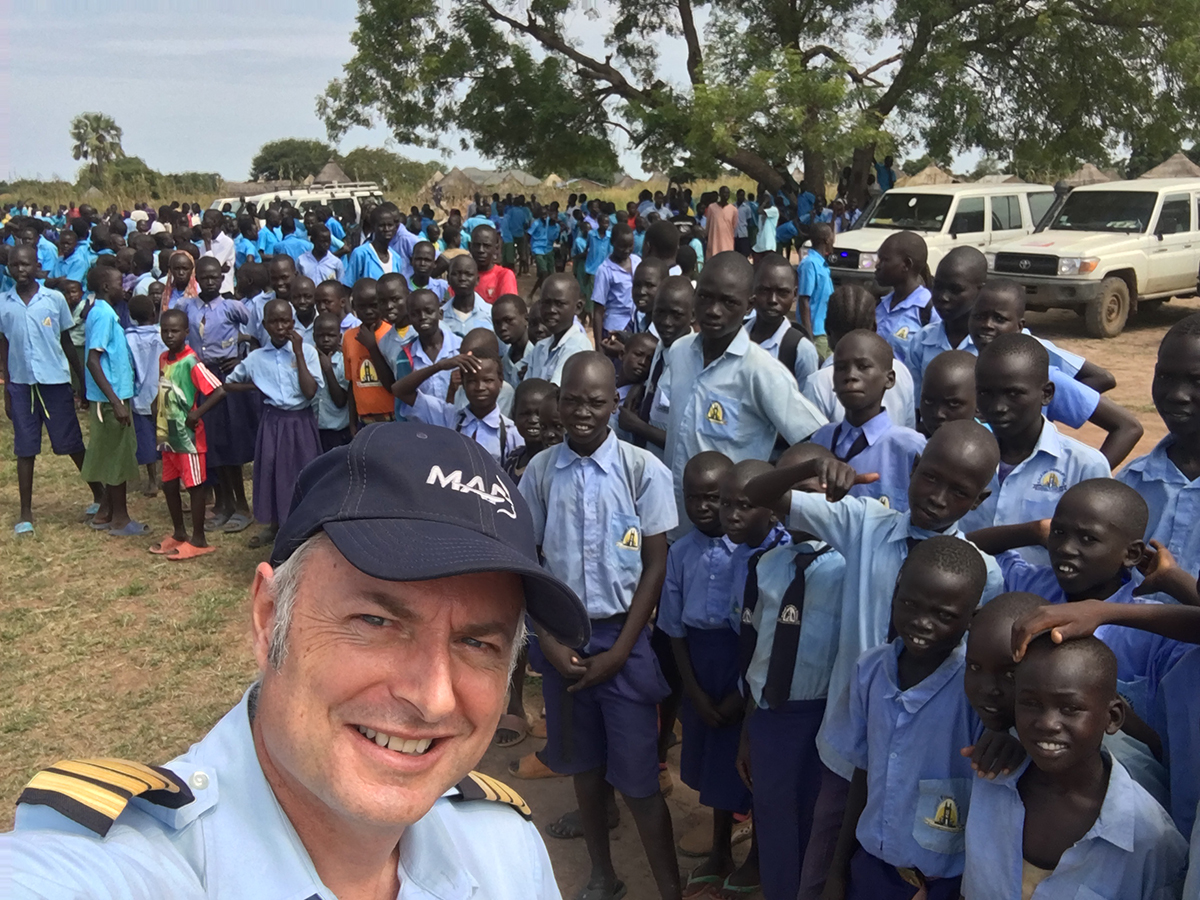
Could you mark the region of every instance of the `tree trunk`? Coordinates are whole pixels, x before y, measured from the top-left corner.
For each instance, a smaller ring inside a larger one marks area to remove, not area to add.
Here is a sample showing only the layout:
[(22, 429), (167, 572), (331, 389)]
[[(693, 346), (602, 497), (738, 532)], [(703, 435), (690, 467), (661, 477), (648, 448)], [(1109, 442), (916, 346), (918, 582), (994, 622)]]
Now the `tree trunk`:
[(875, 143), (854, 149), (852, 165), (851, 185), (849, 195), (852, 202), (856, 204), (859, 209), (863, 209), (868, 201), (867, 182), (867, 176), (873, 173), (872, 163), (874, 159)]
[(808, 190), (816, 196), (826, 202), (826, 177), (825, 154), (818, 150), (809, 150), (804, 152), (804, 179)]
[(786, 183), (783, 175), (778, 171), (766, 160), (754, 152), (738, 148), (734, 153), (727, 155), (717, 155), (720, 161), (741, 171), (771, 191), (776, 191)]

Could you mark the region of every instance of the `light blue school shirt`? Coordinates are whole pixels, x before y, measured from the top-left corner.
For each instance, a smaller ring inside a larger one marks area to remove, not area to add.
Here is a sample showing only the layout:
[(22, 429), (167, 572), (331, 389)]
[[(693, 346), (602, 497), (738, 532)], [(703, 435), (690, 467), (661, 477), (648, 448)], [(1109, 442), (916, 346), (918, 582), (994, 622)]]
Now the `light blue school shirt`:
[[(835, 749), (856, 767), (867, 771), (867, 801), (855, 832), (863, 850), (893, 866), (918, 868), (926, 877), (945, 878), (961, 875), (964, 865), (964, 835), (975, 777), (970, 760), (960, 754), (960, 748), (972, 745), (983, 730), (964, 693), (965, 638), (932, 674), (906, 691), (898, 686), (898, 658), (904, 646), (902, 639), (866, 651), (859, 660), (849, 687), (849, 705), (835, 710), (827, 735)], [(953, 826), (935, 826), (934, 819), (945, 818), (948, 805), (953, 811)]]
[[(92, 350), (99, 350), (101, 368), (116, 397), (124, 402), (134, 396), (134, 375), (133, 366), (124, 332), (116, 312), (108, 302), (98, 301), (88, 314), (85, 329), (85, 360)], [(93, 377), (90, 369), (85, 366), (86, 397), (89, 401), (107, 403), (110, 399), (100, 388)]]
[[(830, 422), (844, 421), (845, 412), (833, 389), (833, 355), (830, 354), (815, 373), (807, 379), (801, 387), (802, 392)], [(917, 404), (914, 398), (911, 374), (904, 365), (893, 366), (897, 383), (886, 391), (883, 398), (883, 407), (895, 424), (909, 428), (915, 428)]]
[(344, 267), (342, 260), (331, 252), (327, 252), (320, 260), (316, 259), (310, 248), (298, 257), (296, 264), (299, 272), (310, 279), (316, 284), (329, 280), (343, 281)]
[(132, 296), (148, 296), (150, 286), (158, 281), (151, 271), (138, 276), (134, 284)]
[(602, 236), (597, 229), (589, 232), (586, 242), (585, 272), (589, 275), (595, 275), (611, 254), (612, 250), (611, 242), (612, 232), (611, 228)]
[[(346, 332), (352, 328), (359, 327), (363, 322), (351, 312), (347, 312), (340, 323), (340, 329), (343, 336)], [(388, 333), (394, 333), (394, 330)]]
[[(349, 400), (339, 407), (331, 397), (329, 385), (322, 376), (316, 397), (318, 429), (323, 430), (339, 431), (349, 427)], [(350, 384), (344, 373), (344, 358), (341, 350), (336, 350), (330, 357), (331, 368), (337, 382), (348, 395), (351, 389)]]
[[(813, 343), (798, 330), (799, 340), (797, 344), (793, 374), (799, 386), (803, 386), (809, 377), (818, 370), (820, 364), (818, 351)], [(793, 326), (791, 322), (785, 318), (773, 334), (757, 345), (778, 361), (783, 338)], [(752, 330), (756, 317), (756, 311), (752, 311), (744, 326), (748, 334)]]
[(58, 260), (58, 249), (56, 245), (40, 234), (36, 244), (36, 253), (39, 265), (43, 271), (49, 275), (53, 272), (55, 266)]
[(276, 245), (274, 249), (275, 254), (285, 254), (293, 259), (293, 261), (298, 261), (300, 257), (312, 249), (312, 244), (296, 233), (287, 236)]
[(592, 297), (593, 303), (604, 307), (604, 329), (608, 331), (621, 331), (631, 327), (636, 310), (632, 297), (633, 274), (640, 262), (640, 258), (635, 255), (630, 257), (630, 269), (627, 271), (610, 258), (605, 258), (596, 271)]
[(264, 316), (265, 304), (276, 298), (273, 291), (263, 291), (243, 303), (247, 313), (245, 332), (256, 339), (260, 346), (265, 346), (270, 340), (264, 328)]
[(643, 251), (645, 236), (646, 232), (639, 231), (635, 228), (633, 232), (633, 253), (639, 256), (643, 255)]
[(1194, 828), (1200, 793), (1200, 693), (1195, 689), (1200, 680), (1200, 648), (1193, 646), (1184, 653), (1159, 684), (1157, 720), (1165, 724), (1160, 733), (1163, 742), (1164, 762), (1169, 772), (1170, 788), (1169, 794), (1170, 810), (1175, 824), (1186, 839), (1196, 839), (1198, 830)]
[(529, 230), (531, 254), (536, 255), (544, 255), (552, 252), (554, 242), (558, 239), (560, 228), (556, 222), (548, 218), (534, 219)]
[(346, 259), (341, 280), (344, 285), (352, 288), (356, 281), (362, 278), (372, 278), (378, 280), (382, 275), (402, 271), (402, 262), (398, 255), (389, 248), (389, 258), (386, 264), (382, 262), (373, 245), (368, 242), (360, 245), (354, 249)]
[[(1132, 778), (1121, 763), (1105, 753), (1111, 766), (1107, 787), (1099, 814), (1088, 832), (1064, 852), (1053, 870), (1034, 890), (1033, 900), (1097, 900), (1110, 897), (1125, 900), (1166, 900), (1179, 896), (1188, 856), (1188, 847), (1163, 808)], [(1028, 757), (1015, 772), (990, 780), (978, 779), (974, 786), (966, 834), (966, 862), (961, 894), (974, 900), (1009, 900), (1022, 897), (1023, 833), (1026, 810), (1019, 792), (1019, 780), (1033, 762)]]
[(275, 247), (281, 241), (281, 236), (277, 234), (269, 228), (264, 227), (260, 229), (257, 242), (257, 249), (260, 260), (264, 257), (275, 254)]
[(483, 328), (494, 332), (491, 314), (492, 307), (479, 294), (475, 292), (473, 307), (465, 319), (453, 306), (453, 296), (449, 296), (441, 305), (444, 327), (460, 337), (464, 337), (471, 331), (477, 328)]
[(532, 217), (530, 210), (524, 207), (513, 205), (506, 210), (501, 219), (501, 234), (502, 242), (507, 243), (513, 242), (524, 234), (526, 226)]
[[(995, 525), (1010, 525), (1051, 518), (1059, 500), (1070, 487), (1086, 479), (1111, 477), (1108, 461), (1100, 452), (1062, 433), (1043, 415), (1043, 427), (1033, 451), (1026, 459), (1017, 464), (1001, 484), (998, 472), (993, 475), (988, 488), (992, 492), (980, 506), (965, 515), (960, 525), (968, 532)], [(1036, 564), (1048, 564), (1050, 558), (1043, 547), (1027, 547), (1018, 550), (1024, 558)]]
[[(399, 378), (402, 370), (399, 360), (403, 359), (405, 373), (407, 369), (408, 359), (405, 349), (412, 354), (412, 370), (418, 370), (458, 354), (461, 344), (461, 337), (449, 330), (444, 322), (439, 325), (442, 335), (442, 346), (435, 359), (430, 359), (420, 340), (415, 339), (403, 345), (396, 357), (396, 364), (393, 368)], [(425, 380), (419, 387), (419, 392), (442, 399), (446, 398), (449, 389), (452, 371), (441, 371)], [(403, 406), (398, 399), (395, 407), (399, 410)]]
[(413, 272), (411, 265), (411, 256), (414, 249), (423, 239), (419, 236), (409, 231), (402, 222), (390, 244), (388, 249), (399, 256), (399, 264), (394, 270), (408, 278)]
[[(202, 739), (165, 766), (189, 786), (195, 799), (176, 811), (135, 798), (129, 802), (103, 840), (46, 806), (23, 804), (17, 808), (15, 831), (0, 837), (0, 871), (5, 872), (6, 900), (69, 896), (108, 900), (150, 897), (177, 900), (241, 900), (248, 898), (333, 898), (264, 775), (255, 750), (248, 708), (253, 687)], [(491, 900), (560, 900), (546, 849), (535, 825), (501, 802), (461, 802), (462, 792), (452, 787), (416, 822), (405, 827), (398, 845), (398, 900), (463, 899), (479, 893), (482, 884)]]
[(554, 334), (544, 338), (527, 351), (527, 367), (524, 378), (540, 378), (558, 385), (561, 381), (562, 371), (567, 359), (574, 354), (592, 350), (592, 344), (579, 321), (575, 319), (571, 326), (557, 342)]
[(239, 268), (248, 261), (261, 262), (261, 254), (257, 243), (247, 238), (243, 235), (239, 234), (234, 238), (235, 256), (235, 267)]
[(518, 487), (532, 514), (536, 544), (541, 546), (545, 568), (561, 580), (582, 600), (591, 619), (603, 619), (628, 612), (642, 574), (641, 550), (644, 538), (662, 534), (676, 526), (675, 510), (671, 502), (671, 476), (662, 463), (646, 451), (618, 440), (612, 432), (591, 456), (581, 457), (565, 441), (532, 457)]
[(671, 637), (685, 638), (688, 628), (712, 630), (729, 627), (730, 599), (732, 595), (732, 558), (736, 545), (726, 536), (709, 537), (694, 528), (670, 546), (667, 561), (667, 570), (657, 612), (656, 625)]
[(931, 303), (931, 293), (927, 287), (919, 284), (915, 290), (901, 301), (893, 311), (891, 307), (894, 291), (890, 292), (881, 299), (876, 308), (876, 331), (892, 345), (897, 361), (904, 362), (906, 358), (907, 341), (925, 325), (921, 320), (921, 310), (929, 306), (930, 324), (940, 321), (940, 316)]
[[(227, 378), (227, 382), (253, 384), (263, 395), (264, 403), (279, 409), (292, 411), (310, 408), (316, 402), (316, 394), (312, 399), (305, 397), (300, 388), (296, 355), (290, 342), (285, 342), (282, 348), (269, 344), (250, 353), (239, 363)], [(304, 360), (309, 372), (316, 381), (319, 393), (325, 382), (316, 348), (308, 344), (302, 344)]]
[(332, 216), (325, 221), (326, 226), (330, 231), (332, 236), (340, 240), (344, 240), (346, 235), (345, 229), (336, 217)]
[(18, 296), (15, 286), (0, 295), (0, 334), (8, 340), (8, 378), (14, 383), (29, 385), (34, 384), (67, 384), (72, 380), (67, 358), (62, 347), (62, 332), (71, 329), (74, 323), (70, 308), (62, 293), (39, 284), (28, 305)]
[[(300, 334), (304, 343), (315, 347), (315, 341), (313, 335), (316, 318), (316, 313), (310, 322), (306, 325), (300, 321), (293, 313), (293, 330)], [(267, 346), (264, 342), (263, 346)]]
[(825, 324), (829, 299), (833, 291), (833, 283), (828, 264), (822, 255), (810, 250), (801, 261), (798, 267), (798, 296), (809, 298), (809, 308), (814, 335), (825, 335)]
[(669, 349), (667, 366), (671, 372), (668, 420), (664, 458), (674, 475), (678, 519), (686, 520), (682, 488), (683, 469), (690, 458), (705, 450), (718, 450), (736, 463), (746, 459), (768, 459), (779, 434), (789, 445), (804, 440), (826, 422), (823, 416), (801, 395), (793, 375), (750, 339), (745, 330), (740, 328), (722, 355), (705, 367), (701, 334), (688, 334), (678, 339)]
[(692, 237), (689, 242), (689, 245), (694, 251), (696, 255), (696, 273), (698, 274), (702, 271), (705, 259), (705, 253), (704, 246), (698, 238)]
[[(207, 303), (198, 297), (188, 298), (179, 306), (188, 315), (189, 325), (188, 343), (204, 363), (236, 357), (238, 353), (238, 338), (241, 332), (241, 327), (250, 324), (249, 312), (240, 301), (219, 296)], [(268, 338), (262, 343), (270, 343)]]
[(157, 396), (159, 384), (159, 363), (161, 354), (167, 349), (161, 338), (159, 325), (136, 325), (125, 329), (125, 336), (134, 369), (134, 393), (131, 404), (133, 412), (140, 415), (150, 415), (153, 403)]
[(475, 215), (468, 218), (464, 223), (462, 229), (462, 234), (466, 236), (466, 240), (461, 244), (466, 250), (474, 230), (481, 225), (493, 226), (493, 222), (489, 217), (481, 215)]
[(1145, 539), (1159, 541), (1171, 551), (1182, 568), (1190, 573), (1200, 570), (1200, 527), (1200, 479), (1191, 482), (1168, 457), (1168, 450), (1177, 439), (1169, 433), (1147, 454), (1133, 460), (1116, 476), (1118, 480), (1135, 489), (1145, 500), (1149, 509), (1149, 516)]
[[(833, 546), (845, 558), (845, 575), (840, 592), (841, 619), (837, 652), (830, 680), (829, 707), (848, 702), (847, 686), (851, 681), (856, 661), (864, 651), (885, 644), (891, 623), (891, 599), (901, 566), (909, 553), (909, 539), (924, 540), (936, 533), (913, 526), (909, 512), (894, 511), (875, 499), (849, 496), (830, 504), (823, 495), (792, 491), (788, 528), (809, 533)], [(824, 764), (847, 780), (853, 773), (853, 766), (840, 757), (825, 737), (829, 711), (816, 742)], [(987, 579), (981, 602), (986, 602), (1005, 590), (1003, 573), (993, 556), (981, 553), (987, 570)], [(958, 524), (954, 524), (941, 533), (966, 539)]]
[(54, 264), (51, 273), (52, 278), (63, 278), (79, 282), (86, 291), (87, 276), (92, 264), (92, 258), (89, 252), (80, 243), (70, 256), (65, 258), (59, 257)]
[(449, 286), (447, 280), (430, 277), (427, 284), (423, 286), (415, 284), (413, 280), (414, 276), (409, 275), (407, 279), (408, 287), (410, 293), (417, 290), (429, 290), (435, 294), (440, 301), (445, 301), (449, 292)]
[(587, 238), (580, 234), (576, 234), (572, 240), (571, 247), (571, 254), (573, 258), (585, 256), (587, 252)]
[(482, 418), (478, 417), (467, 407), (460, 409), (442, 398), (418, 392), (413, 406), (404, 406), (404, 418), (454, 430), (472, 439), (498, 463), (502, 464), (509, 454), (524, 448), (525, 443), (512, 420), (500, 412), (498, 405)]
[(872, 497), (897, 510), (908, 511), (908, 489), (915, 458), (924, 451), (926, 438), (912, 429), (894, 425), (886, 411), (882, 411), (858, 428), (845, 421), (825, 425), (812, 436), (811, 441), (830, 450), (840, 459), (845, 458), (860, 435), (866, 435), (867, 447), (848, 461), (857, 471), (879, 473), (879, 481), (871, 484), (855, 485), (849, 493), (854, 496)]
[[(830, 678), (837, 651), (841, 614), (840, 601), (841, 587), (845, 572), (845, 559), (831, 548), (812, 561), (805, 573), (805, 592), (795, 664), (788, 701), (823, 699), (828, 696)], [(767, 707), (762, 695), (766, 684), (776, 626), (780, 617), (783, 597), (795, 577), (797, 554), (816, 553), (827, 546), (820, 541), (807, 541), (796, 544), (784, 543), (767, 552), (757, 565), (758, 601), (750, 621), (757, 633), (755, 649), (746, 674), (746, 681), (750, 695), (759, 707)]]

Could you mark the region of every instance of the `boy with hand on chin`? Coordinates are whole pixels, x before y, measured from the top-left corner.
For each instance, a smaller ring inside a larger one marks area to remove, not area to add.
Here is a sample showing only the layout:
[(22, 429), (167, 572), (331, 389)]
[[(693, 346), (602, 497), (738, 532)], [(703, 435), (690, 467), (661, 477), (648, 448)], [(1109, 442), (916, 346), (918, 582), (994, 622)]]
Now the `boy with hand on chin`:
[(626, 892), (614, 869), (609, 844), (606, 800), (611, 786), (623, 794), (636, 822), (661, 898), (679, 900), (680, 884), (670, 814), (659, 787), (657, 705), (669, 692), (649, 643), (647, 623), (658, 601), (666, 570), (667, 530), (675, 525), (669, 471), (649, 453), (617, 439), (607, 426), (616, 402), (615, 371), (604, 354), (590, 351), (572, 356), (563, 369), (559, 404), (567, 441), (541, 453), (529, 463), (519, 487), (530, 508), (545, 568), (560, 575), (585, 604), (593, 623), (590, 643), (582, 649), (568, 648), (540, 630), (538, 646), (530, 648), (531, 658), (541, 653), (551, 665), (542, 665), (547, 734), (544, 762), (556, 772), (573, 776), (592, 868), (585, 894), (597, 900), (615, 900)]

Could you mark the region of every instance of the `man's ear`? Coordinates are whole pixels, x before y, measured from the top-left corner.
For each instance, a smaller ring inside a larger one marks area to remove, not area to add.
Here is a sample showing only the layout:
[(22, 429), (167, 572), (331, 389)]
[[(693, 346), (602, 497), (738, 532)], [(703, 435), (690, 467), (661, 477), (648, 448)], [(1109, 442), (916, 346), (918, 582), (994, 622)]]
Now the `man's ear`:
[(275, 602), (274, 570), (267, 562), (261, 562), (256, 568), (251, 588), (252, 647), (259, 670), (265, 670), (269, 664), (268, 660), (271, 637), (274, 627), (276, 607)]

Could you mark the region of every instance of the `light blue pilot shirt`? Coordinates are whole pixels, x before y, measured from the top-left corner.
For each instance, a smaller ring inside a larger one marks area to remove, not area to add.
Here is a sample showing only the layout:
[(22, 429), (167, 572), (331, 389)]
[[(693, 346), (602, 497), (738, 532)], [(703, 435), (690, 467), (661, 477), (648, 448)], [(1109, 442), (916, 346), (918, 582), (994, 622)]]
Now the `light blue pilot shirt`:
[(876, 308), (876, 330), (892, 347), (897, 361), (905, 362), (908, 340), (926, 324), (921, 321), (921, 311), (928, 306), (929, 324), (940, 322), (940, 317), (931, 302), (931, 292), (924, 285), (919, 285), (893, 309), (891, 305), (894, 297), (894, 290), (882, 297)]
[(641, 549), (644, 539), (665, 533), (676, 525), (675, 510), (671, 500), (671, 477), (666, 467), (649, 453), (620, 440), (612, 432), (591, 456), (580, 456), (565, 441), (534, 456), (521, 479), (519, 489), (531, 509), (536, 543), (541, 546), (545, 568), (565, 582), (584, 603), (591, 619), (604, 619), (628, 612), (642, 573)]
[(147, 272), (137, 277), (132, 292), (133, 296), (149, 296), (149, 287), (157, 281), (152, 272)]
[(632, 297), (632, 287), (633, 275), (641, 260), (637, 255), (630, 255), (628, 271), (610, 258), (605, 258), (596, 270), (592, 297), (593, 303), (604, 308), (604, 329), (609, 332), (626, 330), (631, 328), (636, 309)]
[(528, 361), (525, 378), (541, 378), (557, 385), (561, 383), (562, 370), (568, 358), (577, 353), (593, 350), (592, 344), (579, 321), (576, 318), (566, 332), (558, 339), (553, 334), (538, 342), (528, 353)]
[(261, 262), (261, 256), (257, 242), (251, 240), (240, 234), (234, 238), (235, 256), (235, 268), (239, 268), (248, 261)]
[[(968, 532), (989, 526), (1017, 524), (1051, 518), (1060, 499), (1069, 488), (1087, 479), (1110, 477), (1111, 473), (1108, 462), (1100, 452), (1071, 437), (1061, 434), (1053, 424), (1043, 416), (1043, 428), (1032, 453), (1000, 478), (1006, 466), (1002, 463), (989, 484), (990, 495), (975, 509), (965, 515), (960, 524)], [(1028, 561), (1041, 565), (1048, 564), (1049, 556), (1043, 547), (1025, 547), (1017, 551)]]
[(454, 296), (448, 296), (442, 304), (442, 311), (444, 327), (460, 337), (464, 337), (471, 331), (478, 328), (494, 331), (491, 314), (492, 306), (477, 293), (473, 293), (474, 304), (470, 311), (465, 315), (453, 306)]
[[(265, 404), (284, 410), (302, 410), (315, 405), (316, 399), (305, 397), (300, 387), (296, 357), (290, 341), (285, 341), (282, 347), (276, 347), (271, 343), (253, 351), (237, 364), (226, 380), (233, 383), (251, 383), (262, 393)], [(319, 392), (324, 384), (324, 378), (320, 365), (318, 354), (314, 346), (304, 342), (302, 346), (305, 364), (316, 382)]]
[(664, 632), (673, 638), (685, 638), (688, 628), (712, 630), (729, 627), (730, 598), (732, 594), (732, 558), (736, 545), (725, 535), (711, 537), (694, 528), (670, 546), (667, 559), (667, 570), (657, 612), (656, 624)]
[(62, 332), (72, 329), (74, 322), (70, 308), (62, 294), (39, 284), (28, 305), (18, 296), (15, 286), (0, 295), (0, 332), (8, 341), (8, 377), (12, 382), (26, 385), (71, 383), (71, 375), (67, 358), (62, 347)]
[[(895, 365), (894, 369), (896, 380), (894, 386), (885, 391), (882, 404), (894, 424), (911, 429), (915, 428), (917, 403), (911, 374), (905, 365)], [(833, 389), (833, 354), (801, 385), (802, 393), (832, 423), (844, 421), (844, 410)]]
[(327, 252), (320, 260), (316, 259), (310, 248), (298, 257), (296, 264), (299, 272), (310, 279), (316, 284), (329, 280), (343, 281), (344, 267), (342, 260), (331, 252)]
[(983, 730), (964, 693), (965, 638), (932, 674), (905, 691), (898, 684), (898, 659), (905, 643), (898, 637), (891, 643), (868, 650), (860, 658), (849, 686), (849, 704), (827, 708), (825, 734), (838, 753), (867, 774), (867, 802), (855, 831), (863, 850), (893, 866), (918, 868), (926, 877), (945, 878), (962, 874), (964, 863), (964, 838), (975, 774), (960, 749), (974, 744)]
[[(830, 680), (829, 707), (848, 702), (848, 687), (859, 655), (886, 642), (891, 622), (891, 600), (899, 571), (910, 550), (910, 541), (921, 541), (936, 534), (912, 525), (910, 513), (890, 509), (875, 499), (849, 496), (830, 504), (823, 495), (792, 491), (788, 527), (814, 535), (834, 547), (845, 559), (845, 576), (840, 592), (841, 621), (837, 654)], [(828, 710), (816, 743), (824, 765), (848, 780), (854, 767), (838, 754), (824, 737), (830, 714)], [(986, 602), (1005, 590), (1003, 574), (994, 557), (980, 552), (987, 569), (987, 579), (981, 602)], [(958, 523), (941, 533), (966, 539)]]
[[(817, 371), (820, 365), (818, 352), (814, 344), (799, 331), (799, 340), (796, 346), (793, 373), (799, 386), (803, 386), (811, 375)], [(757, 345), (778, 361), (783, 338), (793, 327), (792, 323), (785, 318), (773, 334)], [(748, 333), (752, 328), (757, 315), (755, 310), (744, 324)]]
[(502, 414), (497, 406), (481, 418), (476, 416), (467, 406), (460, 410), (445, 400), (418, 391), (413, 406), (403, 405), (403, 415), (408, 420), (414, 420), (454, 430), (474, 440), (501, 465), (508, 454), (523, 449), (525, 444), (513, 421)]
[(1168, 452), (1176, 438), (1169, 433), (1147, 454), (1134, 459), (1115, 478), (1136, 490), (1146, 502), (1149, 510), (1149, 518), (1145, 536), (1146, 540), (1156, 539), (1169, 549), (1184, 570), (1190, 572), (1200, 571), (1200, 490), (1200, 479), (1190, 482), (1170, 458)]
[[(908, 490), (911, 473), (917, 457), (923, 452), (927, 440), (915, 430), (894, 425), (886, 411), (882, 411), (859, 427), (843, 421), (822, 426), (811, 438), (812, 442), (831, 450), (838, 458), (848, 462), (859, 472), (879, 474), (879, 480), (871, 484), (855, 485), (849, 493), (854, 496), (872, 497), (897, 510), (908, 511)], [(866, 446), (854, 455), (850, 456), (861, 436), (866, 438)]]
[[(338, 406), (331, 397), (328, 383), (323, 377), (316, 396), (318, 427), (321, 430), (339, 431), (349, 427), (349, 403), (345, 402), (342, 406)], [(344, 358), (341, 350), (336, 350), (330, 357), (331, 368), (337, 382), (348, 394), (352, 388), (344, 372)]]
[[(175, 811), (134, 797), (117, 818), (104, 839), (46, 806), (18, 805), (14, 832), (0, 836), (0, 872), (5, 872), (5, 900), (56, 900), (67, 897), (95, 900), (249, 900), (336, 900), (335, 895), (321, 880), (308, 853), (265, 778), (253, 744), (248, 702), (254, 687), (202, 740), (165, 766), (189, 786), (195, 800)], [(551, 864), (537, 828), (505, 804), (483, 801), (461, 802), (459, 790), (451, 788), (421, 819), (405, 828), (399, 842), (399, 900), (560, 900)]]
[[(829, 549), (814, 559), (805, 572), (804, 604), (800, 619), (800, 635), (788, 701), (823, 699), (827, 698), (832, 670), (837, 651), (841, 616), (841, 589), (845, 574), (845, 560), (837, 551)], [(783, 597), (795, 578), (797, 553), (818, 553), (828, 546), (818, 540), (798, 543), (783, 543), (764, 554), (757, 565), (758, 601), (750, 619), (757, 635), (754, 652), (745, 678), (750, 695), (760, 709), (766, 706), (762, 693), (766, 685), (776, 627), (780, 617)]]
[(690, 334), (679, 338), (667, 352), (668, 366), (671, 373), (668, 422), (664, 460), (669, 464), (674, 478), (678, 519), (686, 520), (682, 488), (683, 469), (690, 458), (707, 449), (723, 453), (736, 463), (748, 459), (768, 459), (779, 435), (790, 445), (806, 439), (826, 421), (816, 408), (801, 395), (794, 377), (762, 348), (753, 343), (741, 327), (721, 357), (704, 366), (702, 335)]
[[(1124, 900), (1166, 900), (1179, 896), (1188, 856), (1187, 844), (1163, 808), (1130, 775), (1122, 764), (1104, 753), (1111, 770), (1099, 815), (1087, 833), (1063, 853), (1056, 866), (1034, 891), (1034, 900), (1086, 900), (1109, 897)], [(961, 894), (974, 900), (1009, 900), (1022, 897), (1023, 839), (1025, 808), (1019, 792), (1019, 781), (1032, 762), (1027, 758), (1014, 773), (975, 781), (966, 831), (966, 862)]]

